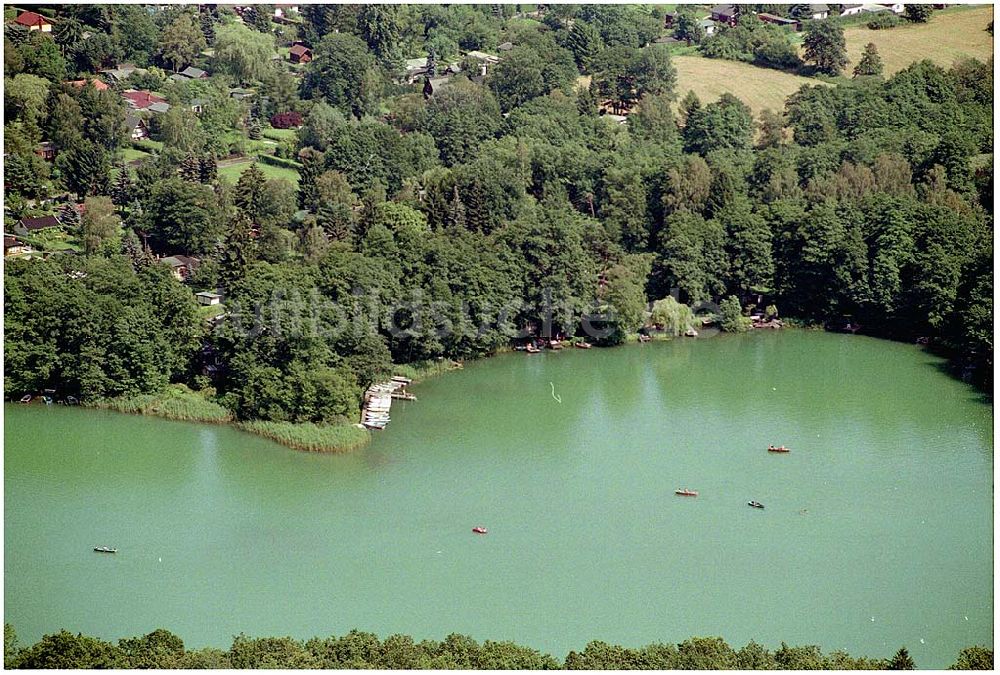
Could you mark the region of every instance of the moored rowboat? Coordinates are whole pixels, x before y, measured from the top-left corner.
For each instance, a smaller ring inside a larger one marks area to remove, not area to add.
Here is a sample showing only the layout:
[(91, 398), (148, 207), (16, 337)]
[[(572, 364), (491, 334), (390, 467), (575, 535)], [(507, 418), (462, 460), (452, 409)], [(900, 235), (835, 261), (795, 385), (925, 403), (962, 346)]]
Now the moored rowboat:
[(691, 496), (695, 497), (698, 496), (698, 492), (693, 490), (688, 489), (679, 489), (675, 490), (675, 494), (681, 496)]

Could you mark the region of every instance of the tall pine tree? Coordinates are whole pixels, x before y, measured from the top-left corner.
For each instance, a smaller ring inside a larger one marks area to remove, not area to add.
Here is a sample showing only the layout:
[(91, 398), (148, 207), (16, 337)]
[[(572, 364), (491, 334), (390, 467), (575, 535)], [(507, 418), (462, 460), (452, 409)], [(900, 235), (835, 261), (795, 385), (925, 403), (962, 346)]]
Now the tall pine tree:
[(298, 203), (299, 207), (315, 213), (319, 205), (319, 195), (316, 181), (323, 172), (323, 155), (310, 148), (305, 148), (299, 155), (299, 160), (302, 166), (299, 170), (299, 178)]

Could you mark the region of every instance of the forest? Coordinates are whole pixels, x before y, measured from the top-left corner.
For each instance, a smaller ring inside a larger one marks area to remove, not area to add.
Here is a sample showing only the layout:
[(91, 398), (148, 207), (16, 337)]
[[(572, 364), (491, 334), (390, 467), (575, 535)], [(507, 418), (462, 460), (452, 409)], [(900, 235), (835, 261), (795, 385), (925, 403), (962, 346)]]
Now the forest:
[[(838, 650), (824, 654), (818, 645), (790, 646), (784, 643), (774, 652), (754, 642), (734, 650), (720, 637), (695, 637), (678, 644), (657, 643), (634, 649), (592, 640), (581, 652), (571, 651), (563, 660), (513, 642), (484, 640), (483, 644), (468, 636), (452, 633), (444, 641), (428, 640), (416, 641), (408, 635), (392, 635), (382, 640), (375, 634), (353, 630), (346, 635), (300, 641), (287, 636), (254, 638), (241, 634), (235, 637), (228, 651), (215, 648), (186, 649), (181, 638), (163, 628), (115, 643), (65, 631), (44, 636), (38, 643), (21, 648), (13, 626), (4, 624), (4, 667), (10, 669), (79, 668), (180, 669), (264, 669), (268, 668), (494, 670), (690, 670), (914, 670), (917, 666), (904, 646), (887, 659), (855, 657)], [(984, 646), (961, 649), (951, 670), (988, 670), (993, 668), (993, 651)]]
[[(732, 94), (708, 102), (678, 88), (663, 8), (626, 5), (336, 5), (304, 5), (279, 21), (273, 5), (255, 5), (240, 14), (224, 6), (51, 5), (35, 8), (52, 32), (5, 24), (5, 229), (34, 252), (5, 258), (5, 397), (51, 389), (89, 401), (153, 395), (172, 384), (184, 384), (240, 421), (328, 424), (356, 420), (362, 391), (398, 365), (487, 356), (530, 334), (585, 336), (595, 325), (598, 345), (620, 345), (650, 324), (650, 303), (718, 304), (740, 318), (768, 305), (806, 325), (857, 323), (870, 335), (927, 344), (952, 358), (958, 373), (989, 389), (992, 369), (993, 176), (993, 64), (969, 59), (945, 68), (925, 60), (884, 78), (875, 53), (849, 69), (838, 22), (806, 21), (803, 54), (748, 10), (703, 46), (718, 57), (807, 68), (828, 74), (759, 116)], [(163, 103), (135, 110), (135, 92), (153, 92)], [(199, 306), (197, 291), (219, 292), (222, 307)], [(57, 216), (59, 228), (33, 231), (34, 220)], [(748, 322), (730, 319), (723, 327), (742, 331)], [(167, 261), (187, 260), (180, 276)]]

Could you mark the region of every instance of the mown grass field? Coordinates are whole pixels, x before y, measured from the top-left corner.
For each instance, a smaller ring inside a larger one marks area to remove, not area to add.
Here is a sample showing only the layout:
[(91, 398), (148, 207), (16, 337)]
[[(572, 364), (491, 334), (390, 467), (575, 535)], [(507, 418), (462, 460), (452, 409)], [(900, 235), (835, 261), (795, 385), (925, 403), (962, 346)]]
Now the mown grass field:
[(817, 80), (740, 62), (694, 56), (676, 56), (672, 59), (678, 73), (677, 98), (682, 98), (689, 90), (693, 90), (703, 104), (715, 101), (724, 93), (731, 93), (750, 106), (756, 115), (766, 108), (779, 112), (783, 110), (785, 99), (804, 85), (821, 83)]
[(992, 37), (985, 29), (993, 17), (993, 6), (970, 8), (956, 8), (934, 13), (928, 23), (901, 26), (887, 30), (871, 30), (863, 25), (845, 29), (845, 35), (850, 62), (845, 70), (848, 76), (860, 59), (865, 45), (870, 42), (875, 44), (883, 61), (887, 76), (905, 68), (913, 62), (928, 59), (946, 68), (957, 61), (970, 57), (985, 61), (993, 55)]
[[(297, 170), (270, 165), (263, 162), (258, 162), (257, 165), (267, 179), (284, 179), (296, 186), (298, 185), (299, 175)], [(218, 167), (218, 175), (223, 178), (234, 184), (238, 181), (241, 174), (253, 164), (253, 159), (246, 159), (248, 160), (222, 166)]]

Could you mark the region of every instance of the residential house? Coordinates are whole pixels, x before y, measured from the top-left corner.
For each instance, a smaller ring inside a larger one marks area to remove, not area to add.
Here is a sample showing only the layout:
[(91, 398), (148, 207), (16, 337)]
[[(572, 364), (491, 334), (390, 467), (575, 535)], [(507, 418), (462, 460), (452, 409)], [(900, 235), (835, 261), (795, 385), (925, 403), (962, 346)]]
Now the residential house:
[(149, 109), (153, 104), (160, 103), (165, 103), (167, 100), (146, 90), (141, 90), (127, 89), (121, 94), (128, 104), (130, 108), (141, 111)]
[(126, 125), (130, 132), (130, 137), (132, 141), (137, 141), (149, 138), (149, 131), (147, 125), (140, 117), (133, 115), (128, 115), (126, 118)]
[(69, 81), (63, 83), (78, 89), (81, 89), (91, 83), (97, 91), (104, 91), (110, 89), (109, 85), (100, 80), (95, 78), (96, 79), (85, 79)]
[(842, 5), (840, 16), (854, 16), (863, 13), (876, 13), (892, 11), (890, 6), (883, 4), (867, 3), (859, 5)]
[(185, 77), (191, 79), (206, 79), (209, 77), (209, 73), (202, 69), (193, 66), (189, 66), (179, 73)]
[(56, 147), (54, 143), (45, 141), (38, 144), (35, 149), (35, 154), (45, 160), (50, 161), (54, 160), (56, 155)]
[(101, 70), (100, 72), (112, 80), (119, 83), (123, 82), (134, 73), (143, 73), (148, 72), (144, 69), (138, 68), (133, 64), (127, 63), (120, 63), (114, 68)]
[(195, 98), (190, 101), (189, 105), (192, 111), (199, 115), (203, 113), (206, 100), (199, 98)]
[(52, 22), (45, 17), (37, 13), (29, 11), (24, 11), (15, 18), (15, 23), (25, 27), (30, 31), (38, 31), (46, 33), (52, 32), (53, 26)]
[(790, 28), (796, 31), (801, 31), (802, 29), (801, 22), (795, 19), (780, 16), (768, 13), (760, 13), (756, 16), (763, 22)]
[(829, 6), (826, 4), (809, 4), (809, 18), (816, 20), (823, 20), (829, 17)]
[(718, 23), (711, 18), (707, 18), (699, 21), (698, 23), (704, 31), (706, 35), (712, 35), (715, 33)]
[(722, 24), (735, 25), (741, 11), (737, 5), (727, 4), (713, 6), (711, 10), (711, 19)]
[(47, 229), (56, 228), (61, 226), (60, 221), (54, 216), (48, 216), (29, 218), (22, 218), (15, 227), (15, 234), (22, 236), (26, 236), (34, 234)]
[(164, 257), (159, 261), (170, 266), (172, 273), (177, 280), (186, 281), (200, 264), (200, 259), (181, 255)]
[(485, 77), (491, 67), (499, 63), (501, 59), (498, 56), (479, 51), (472, 51), (466, 52), (466, 57), (473, 58), (479, 62), (479, 69), (478, 76)]
[[(883, 6), (887, 8), (895, 14), (900, 15), (904, 13), (905, 9), (904, 3), (879, 3)], [(940, 7), (936, 5), (935, 8), (943, 8), (943, 6)]]
[(405, 80), (407, 84), (413, 84), (420, 78), (433, 73), (429, 73), (428, 62), (428, 58), (418, 58), (416, 59), (409, 59), (405, 61)]
[(252, 89), (234, 88), (229, 89), (230, 97), (237, 100), (241, 100), (249, 98), (255, 95), (256, 91)]
[(291, 47), (289, 53), (289, 58), (292, 63), (308, 63), (313, 59), (311, 49), (301, 44), (296, 44)]
[(296, 4), (274, 4), (273, 18), (279, 20), (284, 19), (288, 19), (290, 14), (295, 14), (299, 13), (299, 6)]
[(29, 246), (15, 237), (11, 235), (4, 234), (4, 257), (8, 257), (30, 253), (33, 249)]
[(208, 306), (217, 305), (221, 303), (222, 296), (218, 293), (206, 292), (200, 292), (195, 294), (197, 300), (199, 304)]

